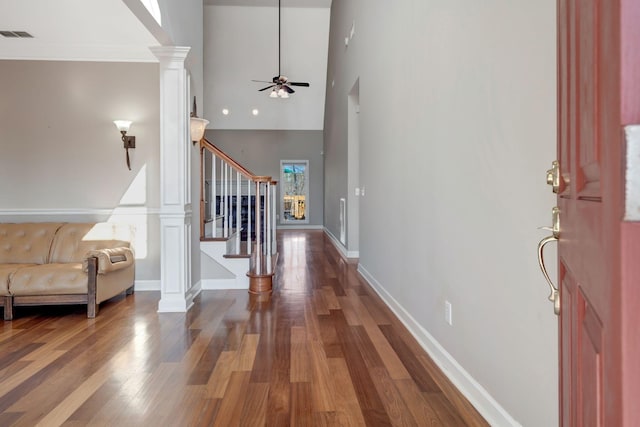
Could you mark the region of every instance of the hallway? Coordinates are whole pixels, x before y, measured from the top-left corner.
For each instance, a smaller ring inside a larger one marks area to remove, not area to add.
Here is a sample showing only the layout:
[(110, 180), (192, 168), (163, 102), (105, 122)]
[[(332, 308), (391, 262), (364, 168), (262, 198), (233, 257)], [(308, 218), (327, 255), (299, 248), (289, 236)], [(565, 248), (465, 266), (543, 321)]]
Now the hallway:
[(479, 426), (488, 425), (437, 369), (416, 342), (355, 271), (355, 265), (345, 263), (322, 231), (279, 231), (279, 256), (276, 284), (271, 298), (256, 298), (243, 291), (204, 291), (188, 314), (159, 314), (155, 311), (159, 295), (155, 292), (140, 292), (126, 298), (120, 296), (102, 305), (98, 317), (88, 320), (83, 307), (44, 307), (20, 308), (13, 322), (5, 322), (0, 332), (0, 426), (61, 425), (184, 426), (337, 426), (358, 425), (381, 426)]

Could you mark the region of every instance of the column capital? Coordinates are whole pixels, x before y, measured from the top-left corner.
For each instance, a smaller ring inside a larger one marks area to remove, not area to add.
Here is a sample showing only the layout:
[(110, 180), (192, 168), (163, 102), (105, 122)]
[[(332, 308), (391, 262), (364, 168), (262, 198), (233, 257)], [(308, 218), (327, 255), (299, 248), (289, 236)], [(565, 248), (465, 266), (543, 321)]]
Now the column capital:
[(170, 46), (157, 46), (149, 48), (154, 55), (158, 58), (161, 64), (168, 68), (184, 68), (184, 63), (191, 48), (190, 47)]

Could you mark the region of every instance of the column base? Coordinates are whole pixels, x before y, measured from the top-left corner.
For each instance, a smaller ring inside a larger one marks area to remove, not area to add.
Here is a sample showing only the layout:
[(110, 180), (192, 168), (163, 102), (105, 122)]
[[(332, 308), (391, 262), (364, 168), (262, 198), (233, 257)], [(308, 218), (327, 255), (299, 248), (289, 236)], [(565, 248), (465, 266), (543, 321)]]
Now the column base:
[(193, 305), (193, 300), (190, 298), (180, 297), (179, 295), (175, 296), (170, 296), (164, 295), (158, 304), (158, 313), (169, 312), (187, 312)]
[(273, 274), (260, 275), (247, 273), (247, 275), (249, 278), (249, 293), (258, 295), (272, 292), (273, 276), (275, 275)]

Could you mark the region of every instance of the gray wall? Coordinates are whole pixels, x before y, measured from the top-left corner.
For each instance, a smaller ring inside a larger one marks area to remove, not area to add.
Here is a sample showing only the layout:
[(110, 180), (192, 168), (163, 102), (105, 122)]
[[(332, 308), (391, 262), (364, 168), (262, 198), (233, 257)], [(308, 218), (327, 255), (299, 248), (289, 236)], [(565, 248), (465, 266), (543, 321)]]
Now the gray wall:
[[(156, 280), (160, 278), (159, 253), (159, 224), (156, 212), (159, 206), (159, 78), (157, 64), (27, 61), (0, 61), (0, 187), (0, 221), (63, 221), (108, 220), (134, 223), (138, 229), (136, 280)], [(136, 149), (131, 150), (132, 171), (128, 170), (125, 163), (125, 153), (119, 133), (113, 123), (116, 118), (134, 120), (129, 134), (136, 136)]]
[[(459, 379), (464, 391), (487, 402), (497, 401), (492, 410), (501, 423), (510, 422), (531, 426), (557, 425), (557, 320), (547, 299), (548, 292), (537, 265), (535, 247), (545, 233), (536, 228), (550, 223), (550, 212), (555, 200), (545, 182), (545, 173), (555, 156), (556, 126), (555, 1), (517, 2), (502, 0), (473, 1), (411, 0), (388, 1), (376, 0), (332, 0), (325, 123), (325, 228), (335, 236), (339, 234), (339, 198), (348, 196), (347, 97), (359, 77), (359, 186), (366, 186), (366, 196), (359, 198), (359, 268), (429, 348), (436, 350), (438, 361), (454, 368), (448, 373)], [(444, 321), (444, 301), (453, 303), (453, 325)], [(356, 33), (346, 48), (344, 41), (354, 20)]]
[(280, 180), (279, 166), (281, 160), (309, 160), (309, 200), (307, 205), (309, 210), (309, 226), (321, 226), (323, 222), (323, 174), (324, 170), (322, 150), (323, 144), (323, 131), (317, 131), (233, 130), (207, 130), (206, 138), (245, 167), (255, 174), (270, 176), (276, 180)]

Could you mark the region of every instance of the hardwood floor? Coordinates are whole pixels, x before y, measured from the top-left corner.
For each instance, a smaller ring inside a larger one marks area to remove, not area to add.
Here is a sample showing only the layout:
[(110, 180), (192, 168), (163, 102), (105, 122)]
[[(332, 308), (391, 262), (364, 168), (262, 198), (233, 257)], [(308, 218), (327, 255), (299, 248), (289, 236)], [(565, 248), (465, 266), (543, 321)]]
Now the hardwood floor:
[(89, 320), (83, 307), (18, 307), (15, 319), (0, 327), (0, 426), (307, 426), (486, 426), (486, 422), (446, 379), (403, 326), (359, 276), (354, 265), (345, 263), (322, 231), (284, 231), (279, 233), (279, 256), (276, 284), (271, 298), (256, 298), (243, 291), (202, 291), (190, 313), (156, 313), (159, 292), (140, 292), (125, 298), (121, 296), (101, 305), (98, 317)]

